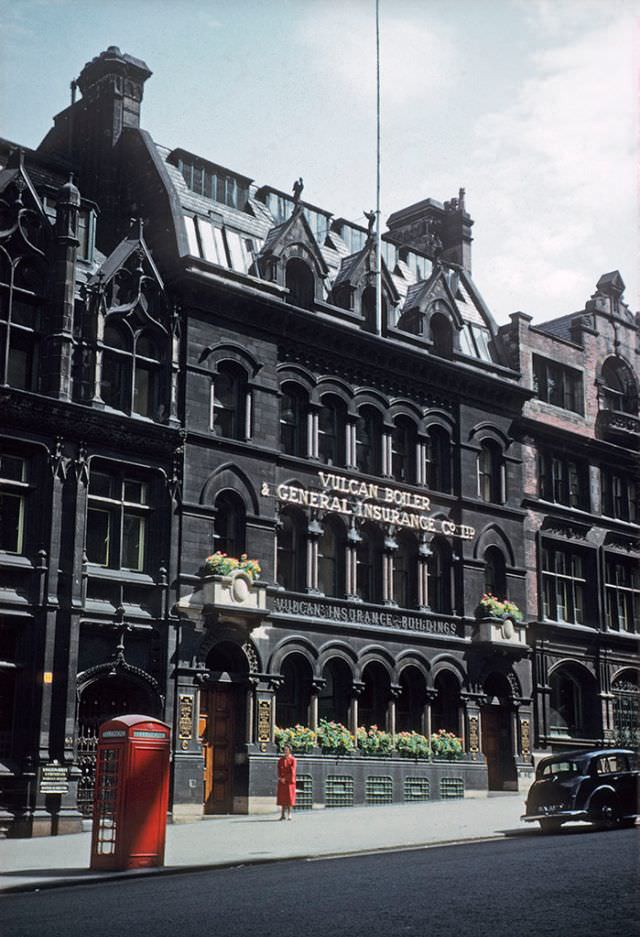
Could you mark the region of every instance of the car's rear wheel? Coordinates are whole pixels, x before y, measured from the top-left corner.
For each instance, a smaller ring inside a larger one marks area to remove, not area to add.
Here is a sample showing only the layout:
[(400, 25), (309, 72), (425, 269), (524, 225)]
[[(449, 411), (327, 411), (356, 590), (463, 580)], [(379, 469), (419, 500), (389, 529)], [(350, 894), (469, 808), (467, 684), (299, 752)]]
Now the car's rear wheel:
[(559, 832), (562, 825), (562, 821), (554, 818), (547, 819), (538, 820), (543, 834), (554, 834)]
[(593, 821), (597, 828), (603, 830), (611, 830), (618, 826), (620, 822), (619, 810), (617, 804), (612, 800), (607, 800), (597, 805), (593, 813)]

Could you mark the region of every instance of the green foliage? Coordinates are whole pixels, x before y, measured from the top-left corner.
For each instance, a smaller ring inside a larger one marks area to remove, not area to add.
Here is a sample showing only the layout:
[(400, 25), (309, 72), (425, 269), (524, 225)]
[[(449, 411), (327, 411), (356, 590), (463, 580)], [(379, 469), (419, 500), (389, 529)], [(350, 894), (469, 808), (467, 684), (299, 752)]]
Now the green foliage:
[(429, 739), (425, 736), (413, 731), (410, 732), (406, 731), (398, 733), (395, 737), (395, 748), (398, 753), (406, 757), (421, 758), (428, 758), (431, 753), (431, 747)]
[(355, 740), (347, 728), (343, 724), (321, 719), (317, 731), (317, 737), (318, 743), (324, 752), (329, 753), (344, 754), (353, 752), (355, 748)]
[(463, 749), (462, 740), (453, 733), (448, 731), (441, 729), (431, 735), (430, 743), (432, 752), (435, 757), (442, 757), (452, 759), (460, 757), (463, 753)]
[(380, 729), (375, 725), (371, 725), (368, 729), (363, 726), (358, 728), (356, 734), (357, 749), (368, 755), (388, 755), (392, 752), (394, 740), (392, 734)]
[(490, 593), (484, 593), (481, 598), (479, 605), (486, 614), (498, 618), (507, 615), (511, 616), (517, 622), (522, 621), (523, 615), (518, 606), (513, 602), (507, 599), (501, 600)]
[(293, 754), (297, 754), (310, 753), (317, 744), (317, 738), (316, 733), (311, 728), (297, 724), (292, 727), (283, 728), (275, 727), (275, 741), (281, 753), (286, 745), (288, 744)]
[(241, 554), (240, 558), (231, 557), (224, 553), (218, 551), (207, 557), (204, 564), (205, 573), (209, 575), (228, 575), (237, 570), (243, 571), (253, 580), (258, 578), (261, 572), (261, 568), (259, 562), (255, 559), (249, 559), (246, 553)]

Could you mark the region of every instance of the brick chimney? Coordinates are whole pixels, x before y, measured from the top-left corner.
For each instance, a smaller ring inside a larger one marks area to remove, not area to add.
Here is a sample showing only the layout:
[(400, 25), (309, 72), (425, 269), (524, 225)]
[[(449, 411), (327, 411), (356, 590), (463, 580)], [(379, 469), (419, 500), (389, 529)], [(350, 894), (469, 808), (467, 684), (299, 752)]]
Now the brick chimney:
[(389, 239), (400, 246), (412, 248), (426, 254), (432, 261), (438, 258), (460, 265), (466, 272), (471, 273), (471, 230), (473, 222), (465, 207), (465, 190), (461, 188), (457, 198), (453, 198), (443, 204), (430, 198), (425, 199), (406, 208), (393, 213), (387, 221)]

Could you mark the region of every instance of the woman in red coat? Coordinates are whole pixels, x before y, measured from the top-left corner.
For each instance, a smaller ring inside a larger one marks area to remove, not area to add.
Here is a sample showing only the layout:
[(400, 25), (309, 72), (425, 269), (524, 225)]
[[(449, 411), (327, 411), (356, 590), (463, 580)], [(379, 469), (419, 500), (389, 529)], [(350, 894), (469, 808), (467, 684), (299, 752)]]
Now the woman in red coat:
[(291, 820), (291, 807), (295, 805), (296, 795), (296, 760), (292, 754), (289, 746), (285, 745), (283, 749), (283, 755), (278, 761), (277, 805), (281, 807), (281, 813), (280, 820)]

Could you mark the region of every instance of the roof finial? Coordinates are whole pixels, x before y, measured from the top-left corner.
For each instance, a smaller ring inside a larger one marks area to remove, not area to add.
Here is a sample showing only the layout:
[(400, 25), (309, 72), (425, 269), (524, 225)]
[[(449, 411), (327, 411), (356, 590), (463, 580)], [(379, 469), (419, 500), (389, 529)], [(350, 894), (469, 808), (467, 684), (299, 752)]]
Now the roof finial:
[(373, 236), (376, 220), (376, 212), (372, 209), (372, 210), (363, 212), (364, 216), (367, 220), (367, 238), (369, 239)]
[(293, 197), (294, 205), (297, 205), (300, 201), (301, 196), (304, 186), (303, 178), (299, 177), (293, 184)]

